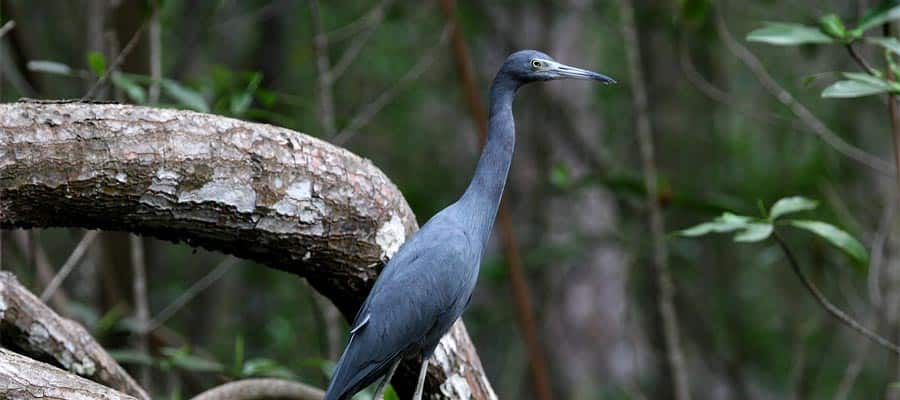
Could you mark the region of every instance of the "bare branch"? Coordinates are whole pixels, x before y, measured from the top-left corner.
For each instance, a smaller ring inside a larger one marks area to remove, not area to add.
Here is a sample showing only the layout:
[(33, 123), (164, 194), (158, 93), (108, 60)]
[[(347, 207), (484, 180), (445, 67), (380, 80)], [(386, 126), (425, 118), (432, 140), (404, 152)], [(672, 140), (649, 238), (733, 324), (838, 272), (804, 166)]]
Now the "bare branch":
[(793, 254), (783, 239), (776, 232), (773, 236), (786, 256), (795, 274), (801, 281), (805, 287), (821, 306), (830, 314), (843, 324), (879, 345), (892, 352), (900, 355), (900, 347), (874, 332), (863, 326), (847, 314), (842, 310), (831, 303), (811, 280), (804, 274)]
[(362, 127), (369, 123), (372, 118), (388, 104), (404, 89), (411, 83), (420, 77), (431, 65), (434, 61), (440, 50), (448, 41), (450, 30), (450, 26), (445, 26), (437, 43), (418, 59), (414, 65), (392, 86), (381, 92), (379, 96), (356, 114), (342, 131), (335, 135), (332, 142), (337, 145), (343, 145), (357, 134)]
[(30, 399), (57, 400), (69, 400), (73, 399), (86, 400), (136, 400), (133, 397), (44, 363), (22, 356), (4, 348), (0, 348), (0, 398), (21, 400)]
[(66, 278), (80, 261), (99, 233), (98, 231), (88, 231), (82, 238), (77, 245), (66, 261), (41, 294), (41, 300), (46, 302), (61, 285)]
[(867, 73), (875, 75), (877, 72), (862, 56), (855, 47), (853, 43), (848, 43), (846, 46), (848, 52), (856, 63)]
[(371, 26), (376, 25), (383, 19), (387, 3), (395, 0), (383, 0), (378, 5), (370, 9), (366, 14), (351, 22), (341, 27), (328, 32), (324, 33), (329, 43), (335, 43), (352, 37), (365, 30), (370, 29)]
[(658, 172), (655, 162), (653, 137), (648, 98), (640, 55), (640, 44), (634, 18), (634, 6), (632, 0), (627, 0), (620, 6), (623, 32), (636, 118), (636, 131), (640, 150), (646, 196), (646, 205), (648, 209), (653, 251), (653, 261), (657, 285), (657, 305), (662, 321), (663, 334), (666, 346), (668, 363), (673, 383), (673, 395), (676, 400), (686, 400), (691, 398), (689, 382), (679, 335), (676, 311), (673, 303), (674, 287), (669, 267), (668, 254), (665, 237), (665, 222), (659, 202)]
[(0, 272), (0, 330), (3, 334), (0, 344), (4, 347), (18, 350), (24, 354), (43, 360), (49, 360), (71, 372), (111, 387), (142, 399), (150, 399), (146, 393), (106, 352), (90, 335), (82, 326), (73, 321), (60, 317), (20, 284), (13, 275), (7, 272)]
[(333, 89), (327, 37), (323, 33), (323, 29), (321, 20), (318, 0), (310, 0), (309, 2), (313, 31), (313, 48), (316, 60), (318, 92), (319, 113), (319, 117), (325, 137), (330, 137), (335, 134), (336, 129), (334, 105), (332, 89)]
[(786, 90), (780, 86), (768, 72), (759, 60), (745, 47), (734, 38), (729, 31), (721, 14), (717, 14), (716, 19), (719, 34), (728, 49), (746, 65), (754, 74), (765, 89), (795, 115), (814, 133), (822, 140), (844, 156), (883, 174), (890, 176), (895, 175), (894, 166), (878, 157), (868, 153), (863, 150), (848, 143), (828, 127), (803, 105), (799, 102)]
[(99, 90), (103, 89), (108, 81), (111, 74), (119, 69), (127, 56), (131, 53), (138, 43), (141, 36), (152, 20), (152, 15), (150, 19), (145, 20), (132, 36), (130, 40), (109, 66), (102, 76), (93, 84), (85, 95), (81, 99), (81, 101), (85, 101), (92, 100)]
[(0, 26), (0, 40), (7, 33), (12, 30), (15, 26), (15, 21), (11, 20), (8, 20), (4, 25)]
[(190, 400), (258, 400), (275, 398), (286, 400), (320, 400), (324, 398), (324, 391), (306, 384), (279, 379), (246, 379), (223, 384), (195, 396)]
[(884, 248), (886, 244), (894, 225), (894, 217), (897, 209), (896, 192), (892, 192), (893, 193), (889, 198), (879, 222), (878, 229), (872, 243), (870, 252), (871, 256), (869, 266), (869, 271), (867, 280), (868, 292), (870, 301), (876, 308), (880, 308), (882, 304), (882, 295), (879, 281), (882, 269), (884, 253)]
[(360, 34), (342, 54), (340, 58), (328, 74), (328, 78), (332, 84), (340, 78), (352, 64), (365, 46), (374, 36), (374, 34), (384, 18), (387, 9), (394, 0), (383, 0), (376, 7), (372, 14), (373, 18), (369, 19), (366, 30)]
[[(40, 243), (36, 243), (32, 246), (29, 233), (25, 230), (19, 230), (12, 232), (12, 238), (18, 248), (22, 254), (26, 254), (33, 250), (34, 263), (37, 268), (37, 275), (39, 283), (46, 288), (54, 277), (54, 273), (52, 269), (47, 255)], [(57, 313), (65, 314), (68, 304), (68, 300), (67, 296), (63, 290), (57, 289), (54, 294), (50, 299), (50, 301)]]
[[(148, 338), (146, 332), (149, 321), (149, 308), (147, 296), (146, 269), (146, 262), (144, 254), (144, 243), (141, 237), (134, 235), (129, 235), (129, 239), (133, 285), (133, 303), (135, 307), (135, 313), (134, 317), (138, 328), (136, 333), (137, 341), (136, 350), (142, 354), (148, 354), (149, 348)], [(149, 366), (142, 364), (139, 368), (139, 381), (141, 385), (146, 386), (150, 384), (150, 373)]]
[(152, 9), (152, 14), (150, 18), (149, 35), (149, 46), (150, 70), (151, 82), (148, 89), (148, 97), (147, 99), (150, 104), (156, 104), (159, 100), (162, 77), (162, 61), (161, 24), (158, 11), (159, 5), (157, 0), (151, 1)]
[(227, 256), (212, 270), (195, 283), (165, 308), (146, 325), (146, 331), (152, 331), (158, 328), (167, 321), (195, 297), (200, 293), (207, 289), (227, 273), (232, 266), (236, 265), (239, 259), (231, 256)]
[[(855, 350), (853, 360), (847, 366), (843, 376), (832, 400), (846, 400), (853, 387), (860, 372), (861, 372), (865, 362), (871, 342), (863, 340), (859, 343), (859, 347)], [(876, 314), (874, 311), (868, 320), (867, 325), (871, 325), (875, 323), (877, 319)]]

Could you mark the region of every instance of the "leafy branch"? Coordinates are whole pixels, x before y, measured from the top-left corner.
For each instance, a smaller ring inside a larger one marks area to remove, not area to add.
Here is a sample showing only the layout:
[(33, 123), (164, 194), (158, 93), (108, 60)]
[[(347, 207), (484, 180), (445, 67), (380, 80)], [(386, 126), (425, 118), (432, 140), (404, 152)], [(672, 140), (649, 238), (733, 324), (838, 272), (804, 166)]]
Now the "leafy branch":
[(698, 237), (713, 233), (735, 233), (734, 238), (735, 242), (759, 242), (771, 237), (776, 241), (788, 260), (794, 273), (820, 305), (830, 314), (850, 328), (900, 356), (900, 347), (859, 323), (855, 319), (828, 300), (815, 284), (802, 270), (796, 258), (781, 236), (775, 230), (776, 226), (787, 226), (805, 230), (822, 238), (851, 257), (859, 268), (865, 268), (868, 262), (867, 252), (860, 242), (848, 233), (829, 223), (814, 220), (786, 219), (786, 215), (815, 209), (818, 202), (802, 197), (797, 196), (780, 199), (760, 218), (751, 217), (727, 212), (710, 221), (676, 232), (679, 236), (690, 237)]
[[(900, 54), (900, 41), (887, 35), (882, 37), (864, 37), (865, 32), (878, 26), (900, 19), (900, 6), (891, 1), (884, 1), (864, 15), (854, 28), (848, 28), (837, 14), (828, 14), (820, 17), (818, 27), (793, 23), (769, 22), (762, 28), (750, 32), (746, 37), (746, 41), (785, 46), (838, 44), (846, 47), (850, 55), (863, 69), (864, 73), (843, 72), (842, 79), (825, 88), (821, 95), (825, 98), (852, 98), (883, 94), (893, 94), (900, 93), (900, 84), (891, 77), (900, 71), (891, 58), (892, 54)], [(853, 45), (859, 42), (883, 48), (886, 64), (892, 74), (884, 72), (870, 65), (859, 53)]]

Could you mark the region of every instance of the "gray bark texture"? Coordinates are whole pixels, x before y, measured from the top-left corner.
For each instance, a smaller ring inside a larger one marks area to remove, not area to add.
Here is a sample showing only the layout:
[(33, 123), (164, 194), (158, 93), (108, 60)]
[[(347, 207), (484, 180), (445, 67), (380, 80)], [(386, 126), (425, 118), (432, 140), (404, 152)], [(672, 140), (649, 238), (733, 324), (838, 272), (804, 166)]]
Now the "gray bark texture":
[[(30, 101), (0, 105), (0, 228), (65, 226), (130, 232), (188, 244), (245, 258), (307, 278), (313, 287), (333, 301), (348, 319), (352, 318), (385, 262), (418, 227), (415, 218), (397, 187), (368, 160), (314, 138), (287, 129), (194, 112), (121, 105)], [(437, 398), (495, 398), (464, 326), (459, 320), (435, 353), (436, 364), (429, 372), (428, 391)], [(394, 380), (403, 390), (406, 383), (414, 384), (415, 375), (405, 374)]]
[[(93, 338), (82, 326), (75, 322), (59, 316), (19, 283), (12, 274), (0, 271), (0, 347), (7, 348), (63, 368), (73, 373), (123, 392), (140, 399), (149, 400), (149, 396), (127, 373)], [(0, 388), (0, 397), (8, 395), (4, 388)], [(23, 373), (20, 378), (27, 378)]]
[(94, 382), (67, 372), (52, 366), (18, 354), (6, 349), (0, 348), (0, 393), (3, 399), (12, 400), (37, 399), (56, 400), (135, 400), (135, 398)]

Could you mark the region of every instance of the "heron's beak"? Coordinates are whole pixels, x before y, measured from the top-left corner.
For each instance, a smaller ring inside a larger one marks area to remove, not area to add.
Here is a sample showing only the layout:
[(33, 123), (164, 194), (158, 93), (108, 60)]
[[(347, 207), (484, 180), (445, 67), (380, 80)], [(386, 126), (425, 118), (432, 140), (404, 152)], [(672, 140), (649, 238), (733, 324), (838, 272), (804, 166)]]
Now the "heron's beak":
[(608, 76), (595, 72), (559, 63), (555, 63), (551, 67), (552, 71), (557, 74), (557, 79), (575, 79), (596, 80), (606, 84), (613, 84), (617, 82), (614, 79)]

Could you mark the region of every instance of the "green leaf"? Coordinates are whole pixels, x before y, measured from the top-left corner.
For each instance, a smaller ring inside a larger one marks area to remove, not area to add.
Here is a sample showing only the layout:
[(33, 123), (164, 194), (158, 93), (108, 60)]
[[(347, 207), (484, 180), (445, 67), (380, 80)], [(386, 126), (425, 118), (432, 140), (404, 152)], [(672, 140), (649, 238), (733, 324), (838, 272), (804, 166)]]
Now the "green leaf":
[(549, 179), (551, 184), (556, 187), (560, 189), (566, 189), (571, 187), (573, 183), (572, 177), (568, 167), (565, 163), (558, 163), (553, 166), (551, 170)]
[(769, 237), (773, 231), (773, 227), (772, 224), (766, 223), (752, 223), (745, 229), (734, 237), (734, 242), (757, 242), (765, 239)]
[(128, 349), (122, 349), (118, 350), (113, 350), (107, 351), (112, 358), (120, 363), (127, 364), (137, 364), (151, 366), (155, 364), (154, 359), (148, 354)]
[(241, 92), (232, 95), (230, 101), (230, 110), (233, 115), (241, 116), (245, 113), (252, 103), (253, 95), (257, 90), (262, 79), (262, 73), (254, 73), (251, 78), (245, 90)]
[(738, 215), (726, 212), (712, 221), (700, 224), (677, 232), (678, 235), (692, 237), (702, 236), (711, 233), (725, 233), (747, 228), (751, 224), (752, 218), (745, 216)]
[(768, 23), (765, 27), (752, 31), (747, 35), (746, 40), (752, 42), (759, 42), (777, 45), (825, 44), (833, 43), (834, 39), (830, 37), (817, 28), (798, 24), (784, 23)]
[(783, 215), (796, 212), (810, 210), (816, 208), (818, 204), (816, 201), (799, 196), (793, 196), (780, 199), (772, 206), (769, 212), (769, 220), (773, 221)]
[(835, 14), (827, 14), (820, 19), (819, 22), (821, 31), (830, 36), (837, 39), (842, 40), (848, 39), (848, 33), (840, 17)]
[(65, 64), (57, 62), (44, 60), (37, 60), (27, 62), (27, 68), (32, 71), (61, 75), (69, 76), (73, 74), (72, 68)]
[(247, 360), (243, 365), (241, 373), (241, 377), (256, 377), (261, 376), (274, 377), (286, 379), (295, 379), (296, 377), (290, 370), (280, 365), (273, 360), (264, 358), (254, 358), (256, 359)]
[(809, 231), (825, 239), (833, 245), (846, 253), (860, 265), (864, 267), (868, 264), (868, 256), (866, 250), (861, 243), (848, 233), (830, 224), (821, 221), (799, 220), (792, 220), (788, 222), (792, 226)]
[(392, 386), (393, 385), (388, 385), (385, 390), (384, 393), (384, 400), (400, 400), (399, 396), (395, 390)]
[(94, 51), (90, 51), (87, 56), (88, 65), (92, 72), (98, 77), (104, 75), (106, 71), (106, 61), (105, 57), (102, 52)]
[(199, 92), (189, 89), (174, 81), (166, 79), (162, 79), (161, 85), (166, 94), (176, 100), (180, 105), (193, 110), (203, 112), (209, 112), (209, 107), (206, 101)]
[(895, 0), (887, 0), (881, 2), (878, 6), (868, 11), (863, 17), (855, 30), (858, 30), (860, 33), (889, 21), (900, 19), (900, 7)]
[(895, 54), (900, 54), (900, 40), (892, 37), (870, 37), (866, 38), (866, 42), (880, 46), (889, 51)]
[(144, 104), (146, 101), (146, 94), (144, 89), (129, 78), (118, 72), (114, 72), (111, 76), (112, 83), (117, 87), (125, 91), (129, 98), (137, 104)]
[(193, 355), (192, 356), (186, 348), (179, 349), (169, 348), (163, 348), (161, 351), (173, 365), (181, 369), (196, 372), (220, 372), (224, 370), (224, 366), (220, 363)]
[(239, 376), (243, 369), (244, 359), (244, 340), (242, 335), (238, 335), (235, 339), (234, 352), (233, 350), (234, 362), (232, 368), (233, 368), (232, 375)]
[[(887, 81), (881, 80), (876, 81), (869, 79), (864, 80), (859, 79), (846, 80), (838, 81), (824, 89), (821, 95), (824, 98), (850, 98), (861, 97), (890, 92), (893, 88)], [(867, 75), (870, 78), (877, 79), (881, 79)]]

